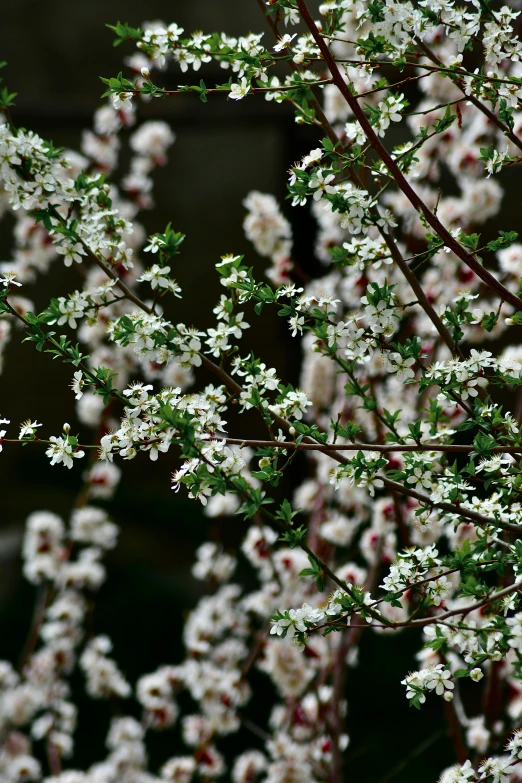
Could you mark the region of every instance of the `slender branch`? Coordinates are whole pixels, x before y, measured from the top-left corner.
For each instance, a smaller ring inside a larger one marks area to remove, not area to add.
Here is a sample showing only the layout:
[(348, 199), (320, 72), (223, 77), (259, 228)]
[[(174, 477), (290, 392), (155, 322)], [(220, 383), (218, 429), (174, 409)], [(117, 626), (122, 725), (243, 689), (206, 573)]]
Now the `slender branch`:
[[(435, 615), (431, 617), (411, 620), (408, 624), (411, 626), (422, 627), (430, 624), (434, 624), (452, 617), (469, 614), (474, 611), (490, 604), (514, 592), (522, 590), (522, 583), (517, 582), (495, 593), (489, 595), (483, 599), (467, 606), (448, 611), (440, 615)], [(402, 625), (400, 622), (398, 625)]]
[(46, 750), (49, 769), (53, 777), (59, 777), (62, 772), (60, 750), (59, 748), (49, 737), (46, 742)]
[[(476, 449), (473, 445), (450, 444), (446, 445), (436, 444), (379, 444), (354, 442), (349, 444), (327, 444), (303, 442), (297, 443), (293, 441), (261, 440), (243, 438), (234, 438), (223, 436), (223, 440), (229, 444), (234, 445), (257, 447), (269, 447), (290, 450), (315, 451), (375, 451), (385, 453), (417, 452), (470, 453)], [(500, 454), (522, 454), (522, 446), (516, 447), (492, 447), (489, 453)], [(220, 435), (216, 436), (221, 439)]]
[(380, 783), (388, 783), (407, 767), (409, 763), (417, 757), (421, 755), (432, 745), (438, 740), (444, 736), (446, 732), (444, 730), (440, 730), (432, 735), (421, 743), (402, 760), (396, 765), (377, 782)]
[[(479, 110), (495, 125), (499, 128), (508, 139), (517, 147), (522, 150), (522, 142), (511, 130), (505, 123), (501, 121), (497, 115), (493, 112), (483, 103), (470, 92), (468, 93), (462, 79), (450, 76), (451, 81), (459, 88), (468, 101), (474, 105)], [(416, 36), (416, 40), (421, 49), (432, 62), (439, 66), (443, 66), (442, 62), (430, 48)]]
[[(516, 582), (503, 590), (490, 594), (483, 599), (467, 606), (447, 611), (445, 613), (417, 619), (411, 618), (407, 620), (395, 622), (389, 622), (385, 625), (380, 626), (372, 622), (368, 623), (373, 627), (380, 627), (395, 630), (401, 628), (417, 628), (424, 627), (428, 625), (439, 624), (446, 625), (458, 631), (463, 630), (462, 625), (452, 626), (445, 622), (447, 619), (461, 615), (466, 616), (474, 611), (490, 604), (514, 592), (522, 591), (522, 583)], [(367, 627), (359, 624), (351, 624), (347, 625), (346, 621), (351, 615), (347, 615), (342, 615), (334, 621), (325, 623), (309, 630), (312, 631), (319, 631), (325, 628), (332, 627), (339, 627), (348, 631), (352, 628)], [(488, 630), (479, 627), (468, 627), (465, 629), (477, 632)], [(365, 609), (375, 606), (377, 602), (370, 604)], [(491, 628), (490, 631), (496, 631), (498, 628)]]
[[(279, 92), (283, 93), (297, 90), (302, 86), (298, 84), (293, 84), (289, 85), (260, 87), (252, 87), (245, 97), (262, 92)], [(156, 88), (155, 97), (164, 96), (170, 96), (190, 93), (191, 89), (175, 89), (171, 90), (162, 88)], [(232, 90), (221, 88), (205, 88), (204, 95), (215, 94), (229, 94)], [(332, 80), (327, 79), (314, 82), (305, 82), (302, 87), (311, 88), (314, 86), (321, 86), (332, 83)], [(140, 95), (144, 92), (141, 88), (129, 89), (125, 91), (133, 95)], [(421, 77), (410, 77), (405, 81), (409, 81), (415, 78), (423, 78)], [(424, 76), (429, 74), (422, 74)]]
[[(52, 440), (36, 437), (30, 439), (20, 438), (22, 439), (10, 438), (0, 438), (0, 444), (19, 444), (26, 445), (29, 443), (36, 443), (46, 445), (51, 445), (53, 444)], [(92, 444), (84, 444), (78, 443), (78, 448), (85, 449), (96, 449), (100, 447)]]
[(21, 654), (18, 669), (22, 674), (32, 654), (37, 643), (40, 629), (43, 622), (51, 591), (50, 585), (43, 583), (38, 586), (37, 598), (36, 597), (30, 629)]
[[(419, 61), (401, 63), (401, 67), (408, 67), (418, 69), (423, 69), (433, 73), (441, 73), (448, 74), (452, 76), (467, 77), (470, 75), (467, 71), (454, 67), (447, 67), (439, 60), (441, 66), (428, 65)], [(342, 58), (335, 58), (336, 63), (353, 65), (357, 67), (364, 65), (370, 65), (375, 68), (394, 65), (394, 61), (383, 59), (377, 62), (374, 60), (354, 59), (350, 59)], [(508, 78), (502, 78), (492, 75), (480, 74), (480, 79), (485, 82), (493, 83), (516, 85), (516, 82)], [(323, 34), (323, 38), (357, 45), (357, 41), (343, 41), (343, 39), (332, 39), (330, 36)], [(308, 57), (307, 60), (321, 62), (324, 60), (320, 57)], [(470, 97), (466, 95), (466, 100)]]
[(82, 246), (86, 252), (88, 258), (96, 265), (103, 270), (106, 275), (115, 281), (120, 290), (125, 294), (126, 298), (135, 304), (141, 309), (151, 315), (154, 314), (153, 308), (141, 300), (121, 279), (115, 270), (98, 257), (83, 241)]
[(402, 485), (383, 476), (379, 476), (383, 482), (384, 486), (389, 489), (419, 500), (422, 504), (432, 508), (437, 508), (451, 514), (467, 518), (478, 524), (488, 526), (492, 525), (503, 529), (512, 530), (520, 534), (522, 531), (522, 527), (517, 525), (495, 519), (488, 518), (479, 513), (467, 508), (462, 507), (462, 505), (449, 503), (443, 501), (439, 502), (434, 502), (428, 496)]
[(451, 353), (458, 356), (462, 360), (466, 359), (463, 352), (454, 341), (449, 331), (442, 321), (429, 301), (421, 285), (403, 257), (397, 245), (391, 235), (381, 230), (381, 234), (389, 249), (393, 260), (397, 265), (409, 284), (416, 296), (419, 303), (430, 319), (441, 337), (449, 349)]

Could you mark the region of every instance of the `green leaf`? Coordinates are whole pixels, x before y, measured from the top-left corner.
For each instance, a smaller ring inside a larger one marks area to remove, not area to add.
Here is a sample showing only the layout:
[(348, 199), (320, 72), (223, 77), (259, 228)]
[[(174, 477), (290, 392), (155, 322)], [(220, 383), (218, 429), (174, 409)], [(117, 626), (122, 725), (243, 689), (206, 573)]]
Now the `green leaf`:
[(142, 31), (137, 28), (133, 28), (124, 23), (117, 22), (115, 25), (106, 24), (106, 27), (114, 32), (117, 37), (113, 44), (113, 48), (128, 40), (131, 41), (138, 41), (142, 36)]
[(457, 238), (459, 242), (467, 248), (473, 251), (477, 249), (480, 238), (480, 234), (475, 233), (468, 235), (461, 232)]
[(279, 509), (275, 515), (276, 519), (281, 519), (285, 524), (292, 525), (293, 521), (293, 517), (299, 513), (299, 510), (293, 511), (290, 502), (286, 499), (284, 499)]
[(279, 540), (287, 543), (291, 547), (289, 548), (294, 548), (299, 545), (306, 537), (307, 533), (307, 529), (304, 525), (298, 528), (285, 531), (280, 537)]
[(5, 87), (0, 90), (0, 108), (6, 109), (14, 105), (14, 99), (17, 95), (17, 92), (10, 93)]
[(491, 251), (494, 252), (500, 249), (506, 248), (515, 242), (518, 237), (518, 233), (515, 231), (511, 231), (509, 232), (499, 231), (500, 237), (487, 243), (486, 248)]
[(438, 120), (434, 126), (434, 131), (438, 134), (443, 132), (452, 125), (457, 118), (457, 116), (451, 112), (450, 107), (447, 105), (444, 117)]
[(308, 557), (311, 567), (302, 570), (299, 575), (303, 577), (310, 576), (315, 582), (317, 588), (321, 593), (324, 588), (324, 576), (321, 563), (315, 559), (315, 557), (309, 554)]

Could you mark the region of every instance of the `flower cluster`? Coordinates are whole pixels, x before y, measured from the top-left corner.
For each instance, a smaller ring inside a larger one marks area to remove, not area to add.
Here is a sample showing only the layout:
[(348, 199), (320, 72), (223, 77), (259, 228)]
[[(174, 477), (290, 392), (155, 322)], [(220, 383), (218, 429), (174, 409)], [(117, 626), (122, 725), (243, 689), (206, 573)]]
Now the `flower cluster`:
[[(366, 667), (357, 650), (363, 633), (373, 644), (406, 628), (418, 637), (417, 670), (403, 677), (407, 701), (419, 709), (431, 691), (446, 700), (459, 763), (442, 772), (441, 783), (515, 783), (522, 778), (522, 679), (521, 414), (522, 358), (516, 330), (522, 322), (522, 246), (507, 225), (496, 231), (488, 221), (501, 213), (505, 168), (520, 164), (522, 146), (520, 44), (514, 9), (475, 2), (463, 9), (451, 0), (363, 3), (329, 0), (320, 4), (321, 22), (314, 21), (304, 0), (272, 0), (266, 8), (274, 37), (185, 31), (175, 23), (150, 22), (141, 30), (119, 23), (112, 28), (119, 42), (135, 42), (129, 76), (105, 79), (108, 101), (95, 112), (92, 129), (84, 131), (81, 153), (59, 149), (0, 114), (0, 210), (14, 225), (11, 257), (0, 265), (0, 369), (5, 346), (18, 336), (73, 367), (71, 383), (79, 423), (93, 430), (92, 443), (70, 431), (46, 438), (40, 422), (28, 418), (14, 436), (8, 419), (0, 419), (2, 460), (14, 441), (36, 450), (43, 443), (49, 463), (73, 470), (87, 453), (92, 454), (69, 522), (48, 509), (29, 515), (23, 544), (24, 576), (40, 593), (21, 669), (0, 661), (1, 779), (9, 783), (44, 779), (53, 783), (138, 783), (230, 779), (236, 783), (341, 780), (346, 745), (346, 667)], [(321, 128), (320, 142), (291, 166), (286, 184), (289, 204), (308, 208), (316, 226), (314, 266), (275, 196), (254, 190), (245, 197), (244, 233), (259, 256), (269, 260), (268, 282), (258, 282), (249, 256), (225, 254), (214, 266), (222, 290), (210, 327), (173, 320), (169, 306), (183, 293), (170, 271), (185, 237), (170, 226), (147, 239), (138, 215), (153, 206), (153, 169), (164, 165), (175, 134), (164, 121), (137, 122), (139, 102), (178, 94), (237, 101), (256, 97), (291, 106), (297, 123)], [(234, 553), (214, 538), (199, 544), (192, 573), (206, 591), (186, 617), (182, 632), (185, 656), (129, 681), (117, 663), (117, 649), (91, 613), (91, 597), (106, 579), (103, 555), (117, 545), (118, 527), (99, 503), (110, 499), (120, 479), (120, 464), (147, 456), (155, 464), (172, 465), (172, 488), (198, 500), (206, 517), (242, 516), (246, 524)], [(116, 703), (118, 717), (107, 723), (107, 757), (82, 771), (74, 767), (77, 674), (88, 696)], [(274, 361), (264, 335), (255, 354), (249, 343), (250, 331), (273, 305), (303, 354), (299, 379)], [(82, 287), (53, 298), (41, 313), (25, 294), (60, 256), (68, 278), (81, 265)], [(172, 63), (187, 78), (213, 64), (229, 81), (209, 88), (203, 79), (167, 90), (152, 81)], [(155, 730), (178, 732), (181, 751), (150, 772), (146, 742)], [(273, 694), (266, 726), (258, 727), (249, 717), (261, 689)], [(122, 129), (129, 129), (130, 165), (118, 180)], [(230, 751), (229, 736), (254, 726), (255, 741)], [(465, 678), (484, 691), (480, 700), (458, 685)], [(279, 30), (280, 23), (300, 26), (296, 33)], [(470, 51), (480, 66), (469, 73)], [(461, 735), (471, 755), (463, 762)]]

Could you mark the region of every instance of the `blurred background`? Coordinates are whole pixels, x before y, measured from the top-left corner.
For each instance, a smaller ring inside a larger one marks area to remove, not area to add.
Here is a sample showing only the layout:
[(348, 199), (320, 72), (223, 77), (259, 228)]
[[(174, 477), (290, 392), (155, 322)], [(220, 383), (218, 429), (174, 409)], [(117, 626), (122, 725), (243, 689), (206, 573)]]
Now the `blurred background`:
[[(252, 189), (273, 194), (284, 202), (287, 168), (315, 145), (319, 136), (313, 129), (297, 126), (289, 109), (256, 98), (234, 103), (215, 95), (204, 105), (193, 95), (142, 105), (140, 116), (168, 121), (178, 137), (169, 152), (169, 164), (154, 174), (156, 208), (140, 217), (148, 232), (161, 231), (168, 222), (188, 236), (173, 271), (185, 294), (175, 317), (191, 326), (208, 327), (221, 290), (212, 266), (225, 253), (246, 253), (261, 280), (264, 266), (242, 234), (243, 200)], [(151, 0), (145, 5), (137, 0), (90, 0), (89, 4), (57, 0), (6, 0), (2, 5), (0, 59), (9, 62), (4, 74), (9, 90), (19, 93), (13, 115), (17, 124), (34, 130), (57, 145), (79, 149), (82, 129), (89, 127), (104, 88), (98, 77), (115, 76), (123, 67), (123, 58), (134, 52), (130, 44), (112, 48), (113, 34), (104, 25), (121, 21), (139, 27), (146, 19), (176, 22), (187, 30), (225, 31), (233, 36), (263, 29), (264, 23), (256, 0)], [(92, 622), (95, 633), (110, 632), (117, 661), (130, 680), (162, 664), (177, 663), (182, 659), (181, 622), (204, 588), (190, 574), (195, 547), (208, 536), (209, 526), (233, 548), (241, 539), (243, 522), (236, 520), (208, 520), (197, 503), (170, 491), (170, 473), (177, 467), (170, 456), (152, 466), (146, 456), (125, 464), (120, 488), (108, 508), (121, 529), (119, 547), (107, 557), (108, 575)], [(364, 637), (361, 650), (362, 670), (351, 670), (348, 679), (348, 730), (351, 740), (347, 755), (347, 778), (370, 783), (435, 781), (443, 766), (454, 761), (438, 699), (424, 706), (421, 722), (408, 707), (400, 681), (413, 662), (418, 643), (412, 633), (395, 639)], [(20, 548), (25, 518), (34, 510), (48, 509), (66, 518), (81, 486), (82, 463), (70, 470), (50, 466), (41, 448), (6, 447), (0, 457), (0, 657), (15, 662), (20, 656), (36, 593), (21, 577)], [(16, 424), (29, 418), (44, 422), (43, 435), (58, 434), (64, 421), (74, 422), (74, 400), (69, 388), (72, 369), (36, 352), (31, 343), (17, 344), (16, 337), (7, 351), (5, 368), (0, 380), (0, 414)], [(299, 355), (283, 320), (264, 310), (262, 324), (252, 312), (247, 319), (253, 326), (243, 343), (272, 363), (285, 381), (297, 383)], [(84, 702), (78, 734), (77, 766), (102, 758), (108, 705)], [(74, 271), (57, 264), (28, 294), (42, 310), (51, 295), (61, 295), (81, 284)], [(283, 206), (296, 234), (296, 255), (302, 268), (313, 273), (313, 226), (306, 210), (290, 210)], [(171, 734), (154, 738), (151, 767), (179, 750)], [(0, 224), (0, 260), (8, 260), (11, 245), (9, 221)], [(254, 747), (260, 741), (245, 732), (228, 740), (238, 748)], [(202, 75), (208, 83), (226, 81), (221, 70), (209, 68)], [(251, 706), (261, 723), (269, 702)]]

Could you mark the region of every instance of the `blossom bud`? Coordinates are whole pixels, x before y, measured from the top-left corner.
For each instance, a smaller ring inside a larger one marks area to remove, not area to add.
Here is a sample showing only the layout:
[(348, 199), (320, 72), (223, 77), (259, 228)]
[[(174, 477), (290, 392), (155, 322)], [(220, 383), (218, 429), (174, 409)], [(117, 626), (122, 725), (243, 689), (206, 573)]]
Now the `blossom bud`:
[(482, 679), (484, 675), (481, 669), (477, 667), (477, 668), (472, 669), (470, 672), (470, 677), (473, 681), (478, 682)]
[(149, 79), (150, 77), (150, 72), (148, 67), (145, 66), (141, 68), (141, 73), (144, 78)]
[(67, 435), (69, 434), (70, 430), (70, 424), (66, 422), (66, 423), (63, 424), (63, 433)]
[(443, 697), (446, 702), (450, 702), (453, 700), (454, 696), (454, 695), (452, 691), (445, 691)]

